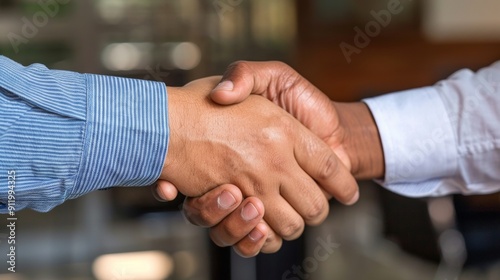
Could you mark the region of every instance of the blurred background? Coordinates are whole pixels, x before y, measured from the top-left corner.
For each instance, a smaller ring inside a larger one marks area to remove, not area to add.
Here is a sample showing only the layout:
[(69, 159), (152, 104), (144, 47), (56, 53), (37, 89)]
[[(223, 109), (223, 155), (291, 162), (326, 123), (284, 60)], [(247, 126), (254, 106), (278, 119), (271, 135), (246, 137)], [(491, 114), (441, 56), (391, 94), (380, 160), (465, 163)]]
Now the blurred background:
[[(51, 68), (163, 81), (170, 85), (182, 85), (193, 79), (222, 73), (229, 63), (238, 60), (281, 60), (291, 65), (333, 99), (340, 101), (357, 101), (363, 98), (410, 88), (431, 85), (462, 68), (479, 69), (500, 59), (500, 2), (496, 0), (399, 0), (105, 0), (0, 0), (0, 53), (24, 64), (42, 63)], [(7, 228), (0, 226), (0, 280), (38, 279), (194, 279), (198, 280), (337, 279), (438, 279), (500, 279), (500, 194), (472, 197), (453, 196), (436, 199), (408, 199), (388, 192), (372, 182), (361, 182), (360, 202), (349, 208), (332, 201), (330, 215), (324, 225), (306, 230), (304, 237), (294, 242), (287, 242), (278, 254), (242, 259), (229, 249), (220, 249), (211, 244), (206, 230), (189, 225), (180, 213), (182, 198), (172, 203), (158, 203), (153, 197), (150, 188), (119, 188), (97, 192), (69, 202), (45, 214), (25, 210), (17, 214), (17, 273), (7, 272)], [(324, 246), (326, 242), (334, 243), (333, 247)]]

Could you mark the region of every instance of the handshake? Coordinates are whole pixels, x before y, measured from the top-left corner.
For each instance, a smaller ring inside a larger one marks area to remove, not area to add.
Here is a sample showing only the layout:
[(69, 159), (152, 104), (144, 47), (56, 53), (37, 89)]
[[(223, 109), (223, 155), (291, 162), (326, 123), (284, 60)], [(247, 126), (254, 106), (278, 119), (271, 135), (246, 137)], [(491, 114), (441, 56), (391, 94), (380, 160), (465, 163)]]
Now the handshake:
[(359, 195), (356, 179), (382, 178), (384, 174), (384, 159), (377, 127), (367, 106), (363, 103), (335, 103), (313, 85), (287, 65), (279, 62), (238, 62), (231, 65), (222, 78), (214, 77), (197, 80), (181, 88), (168, 88), (168, 103), (170, 130), (169, 148), (163, 170), (156, 191), (163, 200), (173, 200), (179, 191), (188, 197), (184, 204), (184, 212), (191, 223), (210, 228), (211, 239), (219, 246), (233, 246), (240, 255), (250, 257), (262, 252), (270, 253), (280, 250), (282, 239), (291, 240), (298, 238), (302, 233), (305, 225), (318, 225), (328, 216), (328, 200), (332, 197), (347, 205), (355, 203)]

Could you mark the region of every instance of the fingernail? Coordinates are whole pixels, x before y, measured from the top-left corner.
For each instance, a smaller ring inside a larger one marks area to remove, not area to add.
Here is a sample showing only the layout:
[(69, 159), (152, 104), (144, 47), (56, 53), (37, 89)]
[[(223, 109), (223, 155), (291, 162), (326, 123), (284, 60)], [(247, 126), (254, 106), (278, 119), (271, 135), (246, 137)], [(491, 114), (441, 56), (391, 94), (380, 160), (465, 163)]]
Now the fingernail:
[(256, 242), (263, 238), (264, 236), (264, 235), (261, 231), (257, 229), (253, 229), (249, 235), (248, 236), (252, 241)]
[(248, 203), (242, 210), (242, 214), (241, 212), (242, 218), (246, 221), (250, 221), (256, 218), (259, 214), (256, 208), (252, 203)]
[(348, 205), (352, 205), (356, 203), (358, 201), (359, 197), (360, 196), (359, 191), (357, 191), (353, 198), (346, 204)]
[(224, 209), (228, 209), (232, 207), (236, 202), (236, 200), (233, 195), (229, 192), (228, 191), (224, 191), (218, 198), (217, 200), (219, 208)]
[(227, 80), (218, 84), (214, 90), (232, 91), (234, 87), (234, 85), (232, 81)]

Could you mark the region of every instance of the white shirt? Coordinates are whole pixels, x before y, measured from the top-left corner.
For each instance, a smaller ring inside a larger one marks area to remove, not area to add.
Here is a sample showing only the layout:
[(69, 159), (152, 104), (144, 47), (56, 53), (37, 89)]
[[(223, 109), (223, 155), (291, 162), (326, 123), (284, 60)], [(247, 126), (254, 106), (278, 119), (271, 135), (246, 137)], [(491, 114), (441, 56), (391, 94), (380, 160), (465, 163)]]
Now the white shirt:
[(382, 185), (393, 192), (410, 197), (439, 196), (452, 193), (473, 194), (482, 194), (500, 191), (500, 61), (475, 73), (469, 70), (460, 70), (448, 79), (440, 82), (434, 86), (400, 92), (363, 100), (369, 106), (379, 129), (384, 152), (386, 173)]

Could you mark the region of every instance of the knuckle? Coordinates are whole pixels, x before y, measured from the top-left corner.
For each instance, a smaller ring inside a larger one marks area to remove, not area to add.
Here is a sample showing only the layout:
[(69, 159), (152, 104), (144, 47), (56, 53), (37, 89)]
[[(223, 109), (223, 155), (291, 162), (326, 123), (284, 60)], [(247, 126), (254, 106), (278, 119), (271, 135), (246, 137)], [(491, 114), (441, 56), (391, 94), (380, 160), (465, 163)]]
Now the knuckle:
[(243, 237), (240, 231), (231, 227), (230, 225), (226, 224), (224, 224), (222, 228), (222, 229), (224, 232), (224, 237), (225, 235), (224, 242), (227, 244), (232, 245)]
[(320, 167), (317, 179), (322, 180), (327, 180), (331, 178), (336, 174), (338, 173), (340, 166), (340, 164), (335, 154), (331, 153), (323, 160), (323, 164)]
[(304, 218), (306, 222), (312, 223), (315, 221), (324, 214), (326, 207), (324, 200), (319, 197), (316, 197), (310, 204), (304, 215)]
[(284, 71), (284, 70), (288, 70), (292, 68), (287, 64), (282, 61), (276, 60), (272, 61), (269, 61), (269, 64), (273, 66), (273, 68), (274, 68), (280, 71), (280, 73)]
[(281, 121), (285, 127), (286, 128), (290, 130), (294, 130), (296, 128), (296, 124), (295, 120), (290, 117), (289, 115), (285, 114), (281, 119)]
[(195, 225), (203, 227), (211, 227), (215, 226), (216, 222), (215, 223), (214, 218), (208, 209), (200, 210), (188, 206), (187, 208), (186, 205), (183, 209), (184, 215), (188, 221), (194, 225)]
[(304, 226), (304, 222), (301, 218), (297, 218), (290, 221), (281, 229), (280, 234), (285, 240), (292, 240), (298, 237), (302, 233)]
[(289, 140), (293, 134), (297, 133), (297, 125), (293, 118), (288, 115), (285, 114), (276, 118), (277, 123), (275, 124), (280, 127), (281, 127), (281, 132), (284, 137), (279, 140), (285, 141), (289, 141)]
[(238, 60), (240, 61), (236, 61), (230, 64), (227, 69), (227, 73), (234, 73), (242, 71), (246, 71), (250, 69), (250, 62), (242, 60)]
[(262, 147), (266, 147), (273, 146), (274, 148), (278, 148), (290, 143), (297, 133), (297, 124), (292, 117), (280, 112), (269, 117), (268, 123), (266, 124), (266, 128), (260, 131), (258, 141)]
[(211, 227), (215, 226), (216, 222), (213, 215), (212, 214), (208, 209), (204, 209), (198, 212), (200, 214), (198, 215), (201, 223), (201, 226), (206, 227)]

